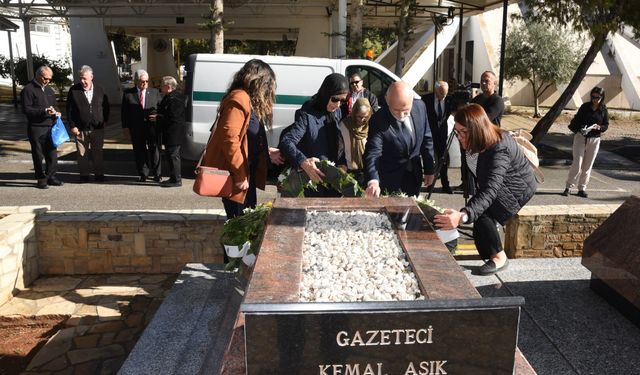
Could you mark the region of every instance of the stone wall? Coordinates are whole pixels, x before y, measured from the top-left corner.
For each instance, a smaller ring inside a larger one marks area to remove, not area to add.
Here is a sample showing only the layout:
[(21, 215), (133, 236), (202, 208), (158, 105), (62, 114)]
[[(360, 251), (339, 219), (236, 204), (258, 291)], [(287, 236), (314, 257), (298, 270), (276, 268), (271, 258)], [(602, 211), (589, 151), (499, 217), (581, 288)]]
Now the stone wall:
[(37, 215), (46, 211), (49, 207), (22, 206), (24, 207), (0, 207), (0, 251), (0, 305), (12, 298), (13, 291), (22, 289), (31, 284), (39, 275), (37, 255), (37, 248), (35, 222)]
[(566, 205), (544, 206), (526, 206), (511, 220), (507, 223), (505, 231), (505, 250), (509, 258), (536, 257), (582, 257), (583, 242), (592, 232), (620, 206), (619, 204), (602, 204), (600, 205)]
[(175, 212), (92, 212), (72, 213), (50, 212), (38, 218), (36, 228), (38, 245), (39, 273), (45, 275), (60, 275), (114, 273), (179, 273), (186, 263), (223, 263), (223, 252), (219, 240), (225, 216), (221, 210), (186, 210)]

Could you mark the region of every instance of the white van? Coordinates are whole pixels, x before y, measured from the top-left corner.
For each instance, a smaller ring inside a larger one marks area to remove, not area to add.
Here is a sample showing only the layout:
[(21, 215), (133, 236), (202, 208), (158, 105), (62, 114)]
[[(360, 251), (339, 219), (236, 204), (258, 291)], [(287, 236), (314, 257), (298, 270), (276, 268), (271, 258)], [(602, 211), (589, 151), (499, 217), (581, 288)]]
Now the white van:
[(269, 145), (277, 146), (281, 130), (293, 123), (295, 111), (318, 90), (324, 78), (331, 73), (337, 72), (347, 76), (356, 72), (360, 73), (365, 87), (374, 93), (378, 98), (380, 105), (384, 105), (384, 94), (391, 83), (401, 79), (381, 65), (369, 60), (345, 60), (321, 58), (241, 55), (226, 54), (196, 54), (189, 57), (185, 90), (188, 101), (186, 118), (187, 126), (185, 141), (182, 148), (182, 158), (197, 161), (210, 135), (210, 129), (215, 119), (220, 100), (226, 91), (235, 73), (250, 59), (257, 58), (269, 64), (275, 73), (277, 82), (276, 99), (273, 118), (273, 131), (267, 133)]

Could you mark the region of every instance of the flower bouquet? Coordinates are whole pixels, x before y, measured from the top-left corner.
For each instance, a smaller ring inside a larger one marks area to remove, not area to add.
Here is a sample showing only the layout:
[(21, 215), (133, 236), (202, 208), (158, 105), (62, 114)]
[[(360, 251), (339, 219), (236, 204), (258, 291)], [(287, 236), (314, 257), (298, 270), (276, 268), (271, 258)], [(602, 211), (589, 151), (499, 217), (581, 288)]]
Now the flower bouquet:
[(229, 259), (228, 263), (225, 266), (225, 270), (237, 270), (240, 274), (244, 268), (253, 266), (260, 247), (265, 224), (272, 207), (271, 201), (257, 205), (255, 209), (248, 208), (243, 211), (243, 215), (230, 219), (225, 222), (220, 240)]
[(441, 241), (448, 249), (451, 253), (455, 253), (458, 243), (459, 233), (457, 229), (448, 230), (434, 229), (438, 227), (435, 225), (434, 218), (436, 215), (444, 213), (445, 210), (435, 205), (435, 202), (424, 197), (420, 198), (415, 198), (416, 203), (435, 231)]

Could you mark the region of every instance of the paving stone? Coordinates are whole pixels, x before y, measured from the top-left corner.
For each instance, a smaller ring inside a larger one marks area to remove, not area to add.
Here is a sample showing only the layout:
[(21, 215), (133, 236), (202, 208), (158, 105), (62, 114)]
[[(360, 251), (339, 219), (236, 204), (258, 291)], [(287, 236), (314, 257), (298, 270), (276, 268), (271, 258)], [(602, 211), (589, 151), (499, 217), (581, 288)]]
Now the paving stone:
[(106, 346), (111, 344), (114, 343), (115, 338), (117, 334), (117, 332), (107, 332), (109, 333), (104, 333), (100, 339), (99, 344), (100, 347)]
[(31, 289), (37, 291), (54, 291), (56, 292), (74, 290), (83, 279), (79, 278), (64, 276), (66, 277), (54, 277), (42, 278), (35, 281)]
[(145, 296), (135, 296), (132, 301), (130, 306), (132, 311), (137, 312), (141, 311), (145, 311), (152, 300), (152, 299)]
[(140, 312), (134, 312), (129, 315), (125, 320), (125, 325), (128, 327), (138, 327), (142, 325), (144, 317), (144, 314)]
[(107, 322), (99, 323), (93, 326), (89, 329), (89, 333), (97, 333), (114, 332), (118, 331), (123, 328), (124, 324), (122, 321), (114, 321), (110, 322)]
[(76, 366), (75, 367), (73, 373), (75, 375), (93, 375), (97, 374), (99, 370), (101, 365), (101, 361), (97, 360), (95, 361), (88, 362), (86, 363), (82, 363)]
[(152, 275), (143, 277), (139, 280), (140, 284), (159, 284), (161, 283), (169, 277), (169, 275), (163, 274), (160, 274), (156, 275)]
[[(55, 372), (51, 375), (72, 375), (74, 370), (74, 368), (72, 367), (67, 367), (67, 368), (57, 372)], [(23, 375), (24, 375), (24, 373), (20, 374)]]
[(117, 302), (112, 302), (104, 305), (97, 306), (98, 320), (100, 321), (104, 321), (121, 320), (121, 313)]
[(136, 335), (140, 330), (139, 328), (128, 328), (118, 332), (116, 337), (113, 342), (119, 343), (127, 341), (131, 341), (135, 339)]
[(0, 316), (30, 316), (34, 315), (37, 310), (37, 305), (36, 301), (13, 298), (13, 299), (4, 304), (0, 309)]
[(113, 295), (121, 296), (132, 295), (130, 296), (142, 294), (145, 292), (141, 288), (137, 287), (127, 286), (116, 286), (110, 285), (112, 286), (99, 286), (94, 289), (94, 295)]
[(100, 334), (90, 334), (92, 335), (80, 336), (74, 337), (73, 341), (77, 349), (95, 348), (101, 336)]
[(39, 368), (42, 370), (55, 371), (59, 371), (65, 369), (68, 365), (68, 363), (65, 355), (62, 355), (44, 365)]
[(66, 328), (59, 331), (47, 341), (47, 342), (38, 352), (29, 364), (26, 370), (33, 370), (51, 361), (67, 352), (72, 346), (72, 339), (75, 328)]
[(92, 361), (98, 359), (105, 359), (124, 355), (126, 354), (123, 347), (117, 344), (113, 344), (104, 347), (88, 349), (84, 349), (72, 350), (67, 353), (68, 357), (72, 364), (77, 364)]
[(116, 276), (111, 276), (107, 278), (107, 283), (111, 285), (136, 285), (139, 283), (136, 281), (140, 280), (141, 276), (139, 275), (114, 275)]
[(34, 315), (40, 316), (47, 315), (65, 315), (70, 316), (75, 313), (76, 308), (76, 304), (72, 302), (68, 301), (57, 302), (59, 303), (48, 304), (39, 309)]

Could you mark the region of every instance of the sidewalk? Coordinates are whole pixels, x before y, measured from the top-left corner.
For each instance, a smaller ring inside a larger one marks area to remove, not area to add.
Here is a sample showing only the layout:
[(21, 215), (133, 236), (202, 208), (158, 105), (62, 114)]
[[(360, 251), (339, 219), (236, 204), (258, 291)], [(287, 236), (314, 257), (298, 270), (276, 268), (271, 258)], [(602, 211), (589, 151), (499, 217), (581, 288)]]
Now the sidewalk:
[(32, 359), (23, 375), (60, 373), (69, 374), (115, 374), (126, 358), (172, 286), (177, 275), (157, 274), (133, 275), (120, 274), (114, 275), (70, 276), (60, 277), (41, 277), (31, 286), (0, 307), (0, 316), (4, 321), (19, 320), (42, 317), (60, 317), (65, 326), (50, 338)]

